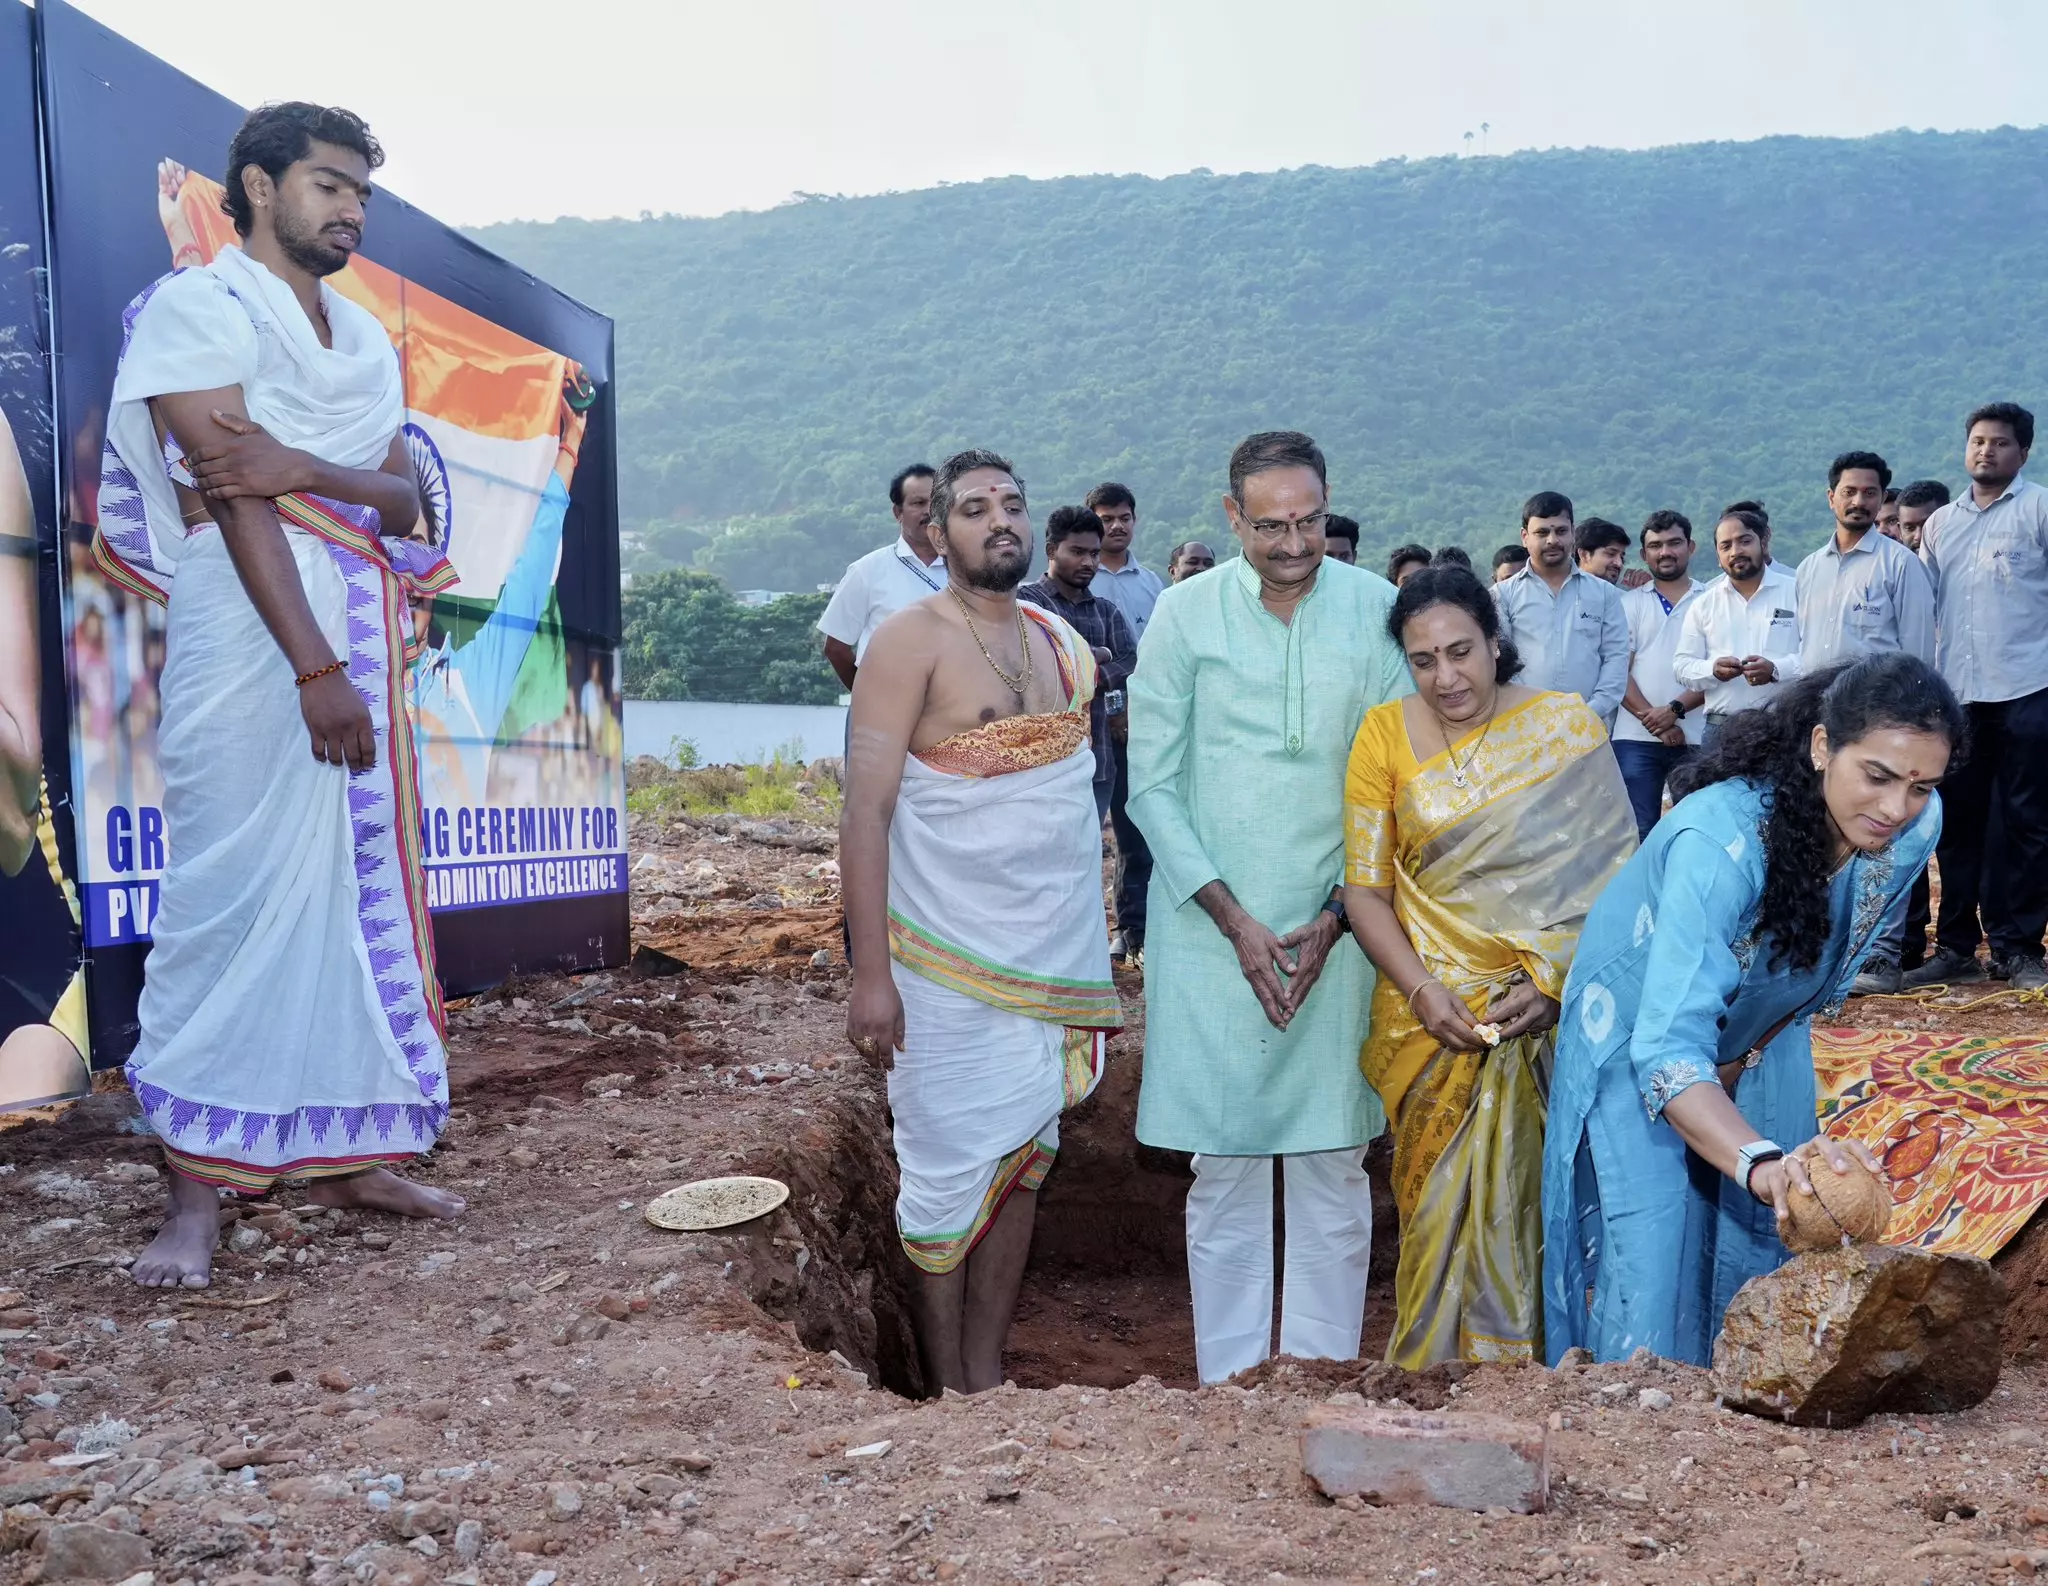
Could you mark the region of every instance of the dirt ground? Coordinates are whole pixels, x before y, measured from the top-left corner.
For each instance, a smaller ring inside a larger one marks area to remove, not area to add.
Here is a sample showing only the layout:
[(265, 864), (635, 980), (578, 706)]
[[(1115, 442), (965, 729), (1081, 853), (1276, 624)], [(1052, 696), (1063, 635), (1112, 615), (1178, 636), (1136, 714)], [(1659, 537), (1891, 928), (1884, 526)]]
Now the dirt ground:
[[(610, 974), (515, 984), (452, 1011), (452, 1126), (421, 1174), (469, 1197), (460, 1222), (432, 1227), (316, 1211), (294, 1193), (233, 1208), (215, 1288), (197, 1295), (137, 1291), (121, 1267), (153, 1232), (161, 1179), (122, 1090), (0, 1134), (0, 1586), (35, 1578), (49, 1557), (177, 1582), (771, 1583), (915, 1581), (1078, 1583), (2004, 1581), (2048, 1565), (2048, 1367), (2014, 1360), (1992, 1401), (1952, 1418), (1882, 1418), (1841, 1433), (1788, 1429), (1720, 1409), (1702, 1372), (1653, 1360), (1564, 1371), (1486, 1368), (1409, 1376), (1382, 1366), (1276, 1363), (1229, 1387), (1195, 1388), (1180, 1227), (1186, 1165), (1131, 1139), (1143, 1015), (1135, 980), (1124, 985), (1132, 1017), (1099, 1094), (1066, 1120), (1010, 1353), (1012, 1386), (973, 1400), (924, 1401), (904, 1306), (882, 1090), (841, 1038), (844, 990), (830, 834), (797, 822), (655, 821), (634, 821), (636, 965)], [(1303, 1489), (1294, 1440), (1303, 1412), (1336, 1392), (1548, 1422), (1560, 1480), (1545, 1516), (1334, 1507)], [(687, 1178), (766, 1173), (792, 1186), (782, 1211), (723, 1236), (661, 1233), (642, 1219), (646, 1200)], [(2038, 1029), (2039, 1009), (2006, 1002), (1976, 1010), (1852, 1004), (1855, 1021), (1941, 1019), (1940, 1028)], [(2048, 1242), (2038, 1221), (2003, 1264), (2030, 1316), (2048, 1315)], [(1368, 1354), (1385, 1338), (1393, 1217), (1382, 1203)], [(1664, 1388), (1669, 1408), (1637, 1408), (1642, 1387)]]

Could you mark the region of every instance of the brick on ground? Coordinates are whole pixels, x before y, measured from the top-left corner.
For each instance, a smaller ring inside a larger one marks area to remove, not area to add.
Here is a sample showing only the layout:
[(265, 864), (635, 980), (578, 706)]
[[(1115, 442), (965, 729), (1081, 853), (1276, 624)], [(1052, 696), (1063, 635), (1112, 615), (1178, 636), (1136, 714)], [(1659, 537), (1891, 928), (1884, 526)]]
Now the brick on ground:
[(1354, 1497), (1376, 1504), (1426, 1504), (1481, 1511), (1498, 1506), (1520, 1514), (1544, 1512), (1550, 1487), (1546, 1429), (1479, 1414), (1425, 1412), (1341, 1406), (1312, 1410), (1301, 1432), (1301, 1456), (1306, 1479), (1327, 1498)]

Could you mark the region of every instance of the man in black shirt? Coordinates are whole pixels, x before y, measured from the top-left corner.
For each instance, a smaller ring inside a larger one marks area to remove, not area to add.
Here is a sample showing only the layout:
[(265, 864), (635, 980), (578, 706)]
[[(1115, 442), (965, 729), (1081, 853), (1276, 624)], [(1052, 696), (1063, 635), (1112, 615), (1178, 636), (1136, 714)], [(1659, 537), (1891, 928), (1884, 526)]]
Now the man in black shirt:
[(1092, 743), (1096, 761), (1095, 794), (1099, 814), (1107, 816), (1114, 777), (1114, 764), (1110, 742), (1110, 717), (1123, 715), (1125, 683), (1136, 664), (1136, 642), (1119, 608), (1092, 595), (1090, 587), (1099, 563), (1103, 529), (1098, 515), (1084, 507), (1064, 506), (1052, 511), (1046, 523), (1047, 576), (1018, 588), (1017, 597), (1051, 611), (1071, 625), (1091, 647), (1099, 668), (1095, 695), (1090, 707)]

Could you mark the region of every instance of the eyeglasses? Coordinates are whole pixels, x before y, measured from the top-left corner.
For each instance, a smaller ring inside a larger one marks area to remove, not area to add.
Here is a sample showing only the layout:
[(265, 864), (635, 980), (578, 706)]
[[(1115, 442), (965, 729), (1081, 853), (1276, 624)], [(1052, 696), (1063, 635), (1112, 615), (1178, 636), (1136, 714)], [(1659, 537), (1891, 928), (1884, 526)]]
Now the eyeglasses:
[(1319, 511), (1293, 520), (1242, 520), (1262, 543), (1275, 543), (1284, 538), (1290, 531), (1298, 530), (1307, 538), (1323, 537), (1330, 514), (1326, 511)]

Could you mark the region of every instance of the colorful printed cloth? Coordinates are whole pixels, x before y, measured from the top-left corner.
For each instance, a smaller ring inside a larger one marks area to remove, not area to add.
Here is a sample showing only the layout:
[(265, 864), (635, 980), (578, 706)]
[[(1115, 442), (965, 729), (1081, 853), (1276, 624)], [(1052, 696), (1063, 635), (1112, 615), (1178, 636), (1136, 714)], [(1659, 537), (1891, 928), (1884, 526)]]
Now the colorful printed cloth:
[(1058, 1146), (1058, 1115), (1090, 1093), (1100, 1076), (1104, 1033), (1122, 1023), (1111, 979), (1087, 710), (1094, 686), (1094, 663), (1086, 644), (1058, 617), (1025, 604), (1019, 608), (1055, 642), (1070, 703), (1061, 713), (1007, 718), (945, 740), (907, 759), (890, 835), (889, 914), (893, 977), (905, 1009), (905, 1042), (888, 1080), (900, 1179), (896, 1218), (911, 1261), (929, 1273), (949, 1272), (968, 1256), (1014, 1190), (1038, 1188)]
[(1880, 1160), (1892, 1181), (1893, 1211), (1885, 1243), (1989, 1259), (2022, 1229), (2048, 1195), (2048, 1041), (1852, 1029), (1816, 1029), (1813, 1044), (1821, 1125), (1831, 1136), (1863, 1142)]
[[(1428, 973), (1463, 1000), (1477, 1020), (1518, 975), (1559, 999), (1587, 911), (1636, 848), (1631, 808), (1601, 719), (1575, 695), (1544, 693), (1510, 707), (1445, 750), (1417, 760), (1399, 699), (1368, 711), (1352, 751), (1346, 782), (1347, 883), (1391, 892), (1397, 918)], [(1377, 982), (1361, 1065), (1392, 1121), (1393, 1189), (1403, 1229), (1388, 1361), (1413, 1370), (1444, 1360), (1528, 1360), (1540, 1352), (1543, 1128), (1553, 1036), (1521, 1036), (1481, 1054), (1446, 1049), (1423, 1029), (1397, 984)]]

